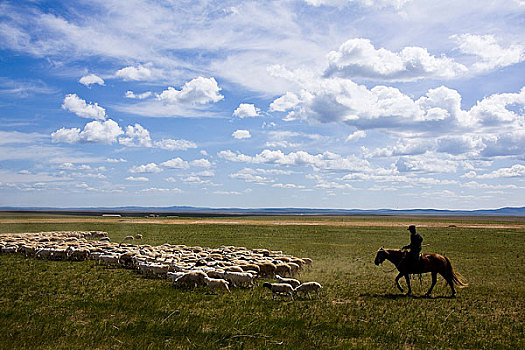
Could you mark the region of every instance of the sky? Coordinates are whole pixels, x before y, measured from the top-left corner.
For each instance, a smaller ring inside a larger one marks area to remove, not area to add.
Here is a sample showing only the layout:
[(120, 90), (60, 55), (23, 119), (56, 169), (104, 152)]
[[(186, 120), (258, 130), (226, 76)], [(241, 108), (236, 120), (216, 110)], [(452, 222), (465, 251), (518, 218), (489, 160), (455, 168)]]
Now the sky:
[(181, 206), (258, 208), (271, 207), (390, 209), (432, 208), (439, 209), (476, 209), (525, 205), (525, 0), (474, 1), (392, 0), (328, 0), (238, 1), (142, 0), (0, 1), (0, 206), (43, 207)]

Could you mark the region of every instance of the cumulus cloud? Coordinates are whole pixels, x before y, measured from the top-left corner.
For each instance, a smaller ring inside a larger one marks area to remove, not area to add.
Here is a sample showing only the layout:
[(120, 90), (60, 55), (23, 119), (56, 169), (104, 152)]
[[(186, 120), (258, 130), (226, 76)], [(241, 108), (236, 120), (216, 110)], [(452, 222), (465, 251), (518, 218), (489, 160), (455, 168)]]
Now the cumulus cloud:
[(238, 118), (255, 117), (260, 116), (259, 111), (260, 113), (260, 109), (256, 108), (253, 104), (249, 104), (241, 103), (238, 107), (233, 113), (233, 116), (240, 117)]
[(325, 152), (321, 154), (314, 155), (304, 151), (291, 152), (286, 154), (279, 150), (266, 150), (254, 156), (250, 156), (239, 153), (235, 153), (229, 150), (218, 152), (219, 157), (230, 161), (251, 163), (260, 164), (275, 164), (289, 166), (310, 166), (316, 169), (327, 170), (337, 170), (360, 171), (364, 171), (370, 168), (368, 161), (352, 156), (345, 157), (331, 152)]
[(167, 138), (169, 139), (163, 139), (159, 141), (155, 141), (154, 143), (155, 147), (163, 149), (172, 151), (175, 150), (186, 150), (191, 148), (195, 148), (199, 147), (193, 142), (187, 140), (181, 139), (179, 140), (175, 139), (171, 139)]
[(351, 134), (346, 138), (345, 142), (355, 142), (365, 137), (366, 137), (366, 132), (362, 130), (357, 130)]
[(56, 131), (51, 134), (52, 142), (57, 143), (67, 143), (71, 144), (78, 143), (92, 143), (111, 144), (117, 142), (117, 138), (124, 133), (123, 131), (115, 121), (109, 119), (104, 121), (98, 121), (98, 120), (87, 123), (82, 131), (78, 128), (70, 128), (72, 129), (62, 128)]
[(233, 132), (232, 135), (235, 139), (244, 139), (251, 138), (251, 135), (249, 131), (247, 130), (237, 130)]
[(342, 44), (337, 51), (331, 51), (328, 55), (329, 66), (325, 72), (325, 76), (337, 76), (351, 78), (361, 78), (400, 81), (411, 81), (426, 78), (448, 79), (458, 77), (469, 70), (463, 65), (445, 56), (437, 57), (430, 55), (426, 48), (416, 47), (405, 47), (398, 53), (392, 52), (383, 48), (376, 49), (368, 39), (357, 38), (349, 40)]
[(219, 93), (221, 89), (218, 86), (217, 82), (213, 77), (211, 78), (198, 77), (185, 83), (181, 90), (170, 87), (157, 96), (157, 99), (167, 104), (204, 104), (212, 102), (217, 102), (223, 99), (225, 97)]
[(186, 161), (185, 161), (179, 157), (166, 161), (160, 164), (166, 168), (177, 169), (188, 169), (189, 167), (189, 163)]
[(116, 77), (120, 78), (126, 81), (136, 81), (147, 80), (152, 78), (152, 71), (147, 66), (139, 65), (135, 67), (133, 66), (129, 66), (121, 69), (116, 72)]
[(80, 98), (75, 94), (69, 94), (65, 96), (62, 106), (62, 108), (66, 110), (74, 113), (78, 116), (84, 118), (100, 120), (105, 120), (106, 116), (105, 109), (97, 105), (97, 103), (91, 104), (86, 103), (86, 101)]
[(475, 172), (472, 172), (470, 177), (475, 177), (481, 179), (507, 178), (520, 177), (525, 177), (525, 165), (520, 164), (516, 164), (509, 168), (502, 168), (498, 169), (486, 174), (477, 175)]
[(178, 193), (182, 193), (182, 190), (178, 188), (166, 188), (150, 187), (152, 188), (142, 189), (141, 192), (167, 192)]
[(139, 94), (135, 94), (133, 91), (129, 90), (125, 92), (125, 97), (131, 99), (138, 99), (140, 100), (145, 99), (151, 96), (152, 94), (152, 92), (151, 91), (147, 91), (143, 93)]
[(212, 164), (208, 159), (201, 158), (203, 159), (197, 159), (190, 162), (190, 165), (196, 167), (209, 168), (213, 165)]
[(134, 166), (128, 170), (131, 173), (158, 173), (164, 170), (155, 163), (149, 163), (147, 164), (138, 166)]
[(80, 83), (88, 87), (89, 87), (94, 84), (98, 84), (99, 85), (104, 86), (105, 84), (104, 80), (98, 76), (94, 74), (90, 74), (84, 76), (79, 79), (79, 83)]
[(484, 35), (462, 34), (452, 36), (456, 41), (461, 52), (471, 55), (477, 56), (479, 60), (472, 65), (475, 71), (485, 71), (508, 66), (525, 61), (525, 46), (514, 44), (505, 48), (500, 46), (493, 35)]
[(119, 143), (126, 146), (147, 147), (152, 147), (152, 143), (150, 135), (148, 130), (141, 126), (141, 125), (137, 123), (133, 126), (131, 125), (127, 126), (126, 131), (124, 136), (119, 138)]
[(106, 158), (106, 162), (111, 163), (122, 163), (127, 162), (127, 160), (122, 158)]
[(130, 176), (126, 178), (127, 181), (140, 182), (148, 182), (149, 180), (148, 178), (144, 177), (136, 177)]
[(292, 108), (296, 106), (300, 101), (297, 95), (291, 92), (286, 92), (286, 94), (278, 98), (271, 103), (269, 109), (271, 112), (274, 111), (283, 112)]

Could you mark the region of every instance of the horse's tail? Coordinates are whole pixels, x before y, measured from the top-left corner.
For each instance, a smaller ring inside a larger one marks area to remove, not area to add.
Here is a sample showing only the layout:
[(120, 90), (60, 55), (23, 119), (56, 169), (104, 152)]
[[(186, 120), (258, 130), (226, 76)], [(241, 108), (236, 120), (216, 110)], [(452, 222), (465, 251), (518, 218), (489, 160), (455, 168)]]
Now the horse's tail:
[(463, 287), (467, 287), (469, 285), (463, 281), (463, 277), (457, 272), (455, 272), (450, 261), (447, 257), (444, 257), (447, 263), (447, 268), (446, 266), (447, 271), (447, 275), (450, 277), (450, 281), (456, 285), (461, 288)]

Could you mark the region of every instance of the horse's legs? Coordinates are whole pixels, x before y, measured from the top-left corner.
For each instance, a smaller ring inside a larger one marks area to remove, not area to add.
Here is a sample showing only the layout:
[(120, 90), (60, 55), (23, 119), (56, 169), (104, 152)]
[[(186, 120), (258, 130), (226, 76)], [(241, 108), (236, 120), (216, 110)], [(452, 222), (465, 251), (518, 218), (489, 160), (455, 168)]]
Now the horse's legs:
[(399, 290), (403, 293), (404, 291), (402, 287), (400, 286), (399, 281), (399, 280), (403, 275), (404, 274), (400, 273), (396, 276), (395, 281), (396, 285)]
[(405, 275), (406, 284), (407, 282), (408, 290), (407, 295), (411, 295), (411, 291), (410, 278), (409, 274), (405, 274), (404, 277)]
[(432, 279), (432, 283), (428, 292), (424, 295), (428, 297), (430, 296), (433, 289), (436, 283), (437, 279), (437, 274), (436, 272), (432, 272), (431, 275)]

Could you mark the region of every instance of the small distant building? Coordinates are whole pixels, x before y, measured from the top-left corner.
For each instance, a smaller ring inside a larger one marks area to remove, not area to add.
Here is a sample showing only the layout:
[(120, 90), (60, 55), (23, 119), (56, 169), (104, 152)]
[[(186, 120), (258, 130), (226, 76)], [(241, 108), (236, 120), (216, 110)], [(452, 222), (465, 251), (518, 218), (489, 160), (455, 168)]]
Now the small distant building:
[(121, 217), (121, 214), (102, 214), (103, 217)]

